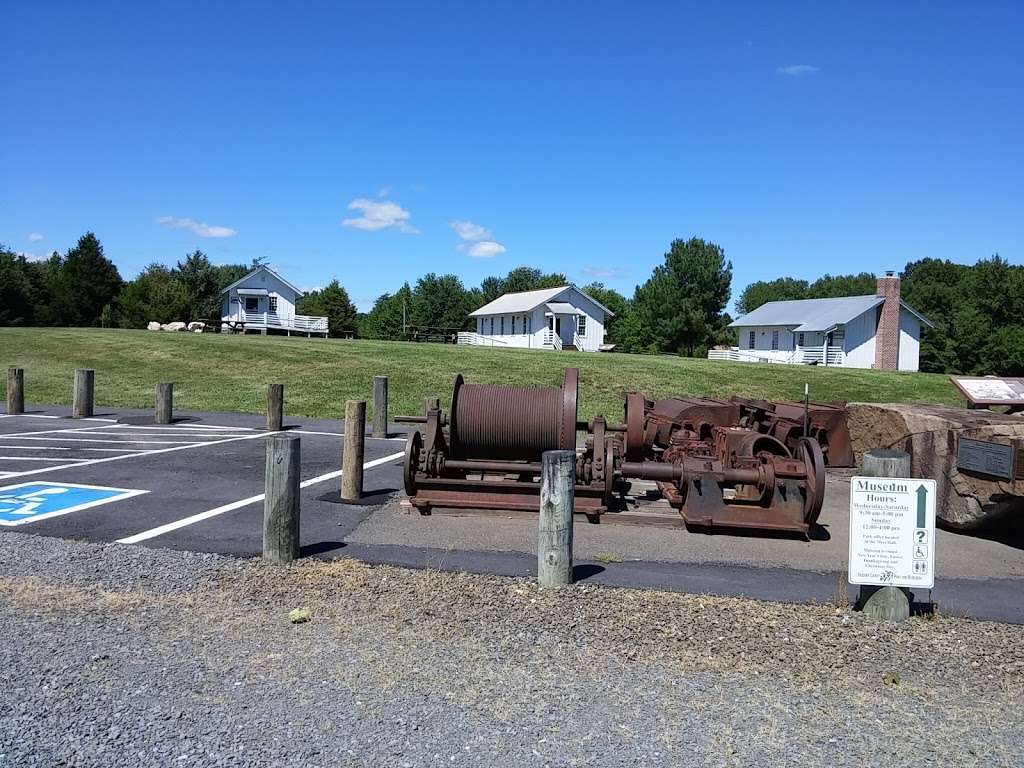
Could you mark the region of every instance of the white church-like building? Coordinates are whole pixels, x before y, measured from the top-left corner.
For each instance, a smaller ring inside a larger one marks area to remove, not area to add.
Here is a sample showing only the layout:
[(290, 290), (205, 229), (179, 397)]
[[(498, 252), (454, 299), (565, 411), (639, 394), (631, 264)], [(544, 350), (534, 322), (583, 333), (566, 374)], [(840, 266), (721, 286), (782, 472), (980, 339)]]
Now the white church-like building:
[(604, 341), (606, 319), (613, 316), (613, 312), (573, 285), (564, 285), (559, 287), (505, 294), (471, 313), (477, 330), (458, 334), (458, 343), (513, 348), (530, 348), (556, 350), (601, 351), (606, 348)]

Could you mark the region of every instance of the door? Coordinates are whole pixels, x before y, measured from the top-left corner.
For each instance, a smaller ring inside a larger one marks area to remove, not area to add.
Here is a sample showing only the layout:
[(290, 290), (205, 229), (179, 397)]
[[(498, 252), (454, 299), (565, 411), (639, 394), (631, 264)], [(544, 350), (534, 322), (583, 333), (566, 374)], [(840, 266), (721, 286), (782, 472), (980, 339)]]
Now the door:
[(560, 323), (558, 332), (563, 345), (571, 345), (574, 343), (575, 317), (566, 317), (563, 322), (559, 321)]

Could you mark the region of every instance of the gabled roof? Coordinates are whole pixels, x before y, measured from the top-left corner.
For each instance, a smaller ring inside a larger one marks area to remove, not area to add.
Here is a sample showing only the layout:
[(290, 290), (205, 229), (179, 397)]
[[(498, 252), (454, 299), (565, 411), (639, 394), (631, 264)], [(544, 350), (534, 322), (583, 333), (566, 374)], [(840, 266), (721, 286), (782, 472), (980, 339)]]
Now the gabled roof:
[[(827, 331), (839, 325), (847, 324), (862, 314), (884, 302), (884, 297), (875, 295), (841, 297), (768, 302), (733, 321), (728, 327), (773, 326), (790, 326), (794, 332), (808, 332)], [(928, 326), (933, 327), (930, 321), (901, 300), (901, 306)]]
[(306, 293), (269, 267), (264, 265), (253, 270), (240, 279), (221, 290), (221, 294), (229, 291), (242, 283), (254, 275), (262, 271), (266, 272), (273, 276), (300, 295)]
[(577, 290), (605, 312), (609, 316), (614, 316), (613, 312), (574, 285), (570, 284), (558, 287), (519, 292), (507, 293), (470, 313), (470, 316), (523, 313), (528, 312), (559, 297), (571, 289)]

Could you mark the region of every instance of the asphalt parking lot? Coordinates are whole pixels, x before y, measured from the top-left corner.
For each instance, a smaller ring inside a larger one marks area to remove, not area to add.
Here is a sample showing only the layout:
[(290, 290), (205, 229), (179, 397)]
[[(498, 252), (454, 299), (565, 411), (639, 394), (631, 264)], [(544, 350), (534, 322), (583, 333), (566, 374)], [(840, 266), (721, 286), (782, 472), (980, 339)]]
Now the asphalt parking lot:
[[(93, 419), (70, 419), (67, 408), (32, 406), (26, 415), (0, 415), (0, 529), (81, 540), (253, 556), (261, 552), (265, 448), (263, 419), (257, 415), (180, 412), (172, 425), (154, 425), (151, 412), (100, 408)], [(341, 421), (285, 418), (286, 430), (301, 437), (302, 477), (301, 513), (302, 555), (324, 557), (351, 556), (373, 563), (526, 576), (536, 572), (536, 522), (530, 515), (436, 513), (425, 518), (401, 505), (403, 430), (394, 426), (388, 439), (366, 438), (364, 502), (356, 505), (337, 502), (344, 427)], [(577, 521), (575, 551), (577, 577), (608, 585), (651, 587), (789, 601), (831, 601), (855, 595), (845, 583), (849, 473), (830, 473), (820, 535), (813, 539), (696, 533), (685, 529)], [(1019, 541), (977, 537), (941, 531), (938, 539), (936, 589), (915, 598), (936, 601), (946, 613), (1024, 623), (1024, 549)]]
[[(94, 542), (120, 542), (248, 556), (260, 553), (266, 431), (260, 417), (236, 414), (179, 413), (172, 425), (156, 426), (147, 412), (99, 409), (92, 420), (69, 419), (62, 409), (33, 408), (25, 415), (0, 417), (0, 527)], [(342, 422), (290, 419), (284, 424), (288, 432), (301, 436), (302, 482), (302, 527), (304, 554), (315, 554), (339, 547), (344, 538), (373, 508), (369, 505), (347, 505), (323, 499), (339, 488), (343, 426)], [(366, 438), (364, 490), (370, 503), (400, 488), (403, 438), (399, 434), (390, 439)]]

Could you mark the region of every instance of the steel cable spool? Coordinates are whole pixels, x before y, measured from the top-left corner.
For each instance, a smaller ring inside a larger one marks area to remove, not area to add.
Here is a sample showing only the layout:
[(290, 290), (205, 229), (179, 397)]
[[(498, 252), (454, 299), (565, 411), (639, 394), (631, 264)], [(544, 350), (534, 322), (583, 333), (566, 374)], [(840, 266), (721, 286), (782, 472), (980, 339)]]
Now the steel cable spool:
[(559, 449), (576, 450), (578, 371), (571, 368), (566, 370), (562, 388), (540, 388), (512, 386), (467, 385), (460, 374), (455, 380), (450, 415), (450, 445), (452, 458), (472, 460), (540, 461), (544, 451)]

